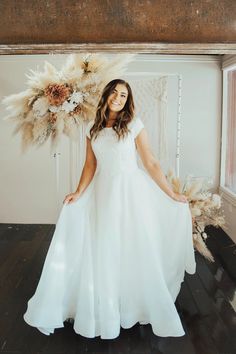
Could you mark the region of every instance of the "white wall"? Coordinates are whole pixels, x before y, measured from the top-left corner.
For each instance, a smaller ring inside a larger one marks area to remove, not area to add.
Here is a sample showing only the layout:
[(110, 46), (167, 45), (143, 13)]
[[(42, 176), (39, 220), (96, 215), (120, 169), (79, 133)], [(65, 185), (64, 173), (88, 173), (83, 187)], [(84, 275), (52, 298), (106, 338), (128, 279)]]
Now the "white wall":
[[(165, 55), (141, 54), (128, 66), (129, 72), (137, 73), (142, 72), (149, 72), (177, 73), (183, 76), (182, 89), (181, 147), (180, 167), (180, 177), (183, 178), (190, 173), (196, 176), (208, 176), (213, 178), (213, 188), (219, 187), (221, 119), (221, 99), (222, 87), (221, 64), (218, 56)], [(12, 137), (13, 123), (0, 119), (1, 152), (0, 157), (0, 222), (11, 223), (55, 223), (57, 219), (64, 195), (70, 192), (70, 145), (67, 137), (63, 137), (57, 151), (61, 152), (60, 159), (60, 192), (58, 197), (56, 192), (55, 175), (55, 160), (50, 151), (49, 143), (37, 150), (33, 148), (24, 155), (20, 154), (20, 135)], [(30, 56), (0, 56), (0, 99), (8, 94), (20, 92), (26, 88), (26, 79), (25, 74), (31, 69), (42, 68), (45, 59), (57, 66), (61, 65), (65, 59), (65, 55), (38, 55)], [(6, 113), (2, 104), (0, 110), (0, 116), (3, 117)], [(169, 105), (168, 110), (169, 114), (177, 114)]]

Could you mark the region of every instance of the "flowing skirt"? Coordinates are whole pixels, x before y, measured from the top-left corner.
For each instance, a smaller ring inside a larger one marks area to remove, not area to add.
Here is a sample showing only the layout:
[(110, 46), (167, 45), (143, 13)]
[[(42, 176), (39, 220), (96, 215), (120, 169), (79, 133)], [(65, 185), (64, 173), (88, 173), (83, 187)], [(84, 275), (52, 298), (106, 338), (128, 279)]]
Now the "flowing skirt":
[(95, 174), (89, 185), (76, 202), (62, 207), (49, 248), (38, 285), (34, 295), (29, 301), (24, 319), (28, 324), (37, 328), (43, 333), (48, 335), (54, 332), (55, 328), (63, 327), (65, 319), (74, 318), (74, 332), (90, 338), (99, 336), (103, 339), (111, 339), (119, 336), (120, 328), (129, 328), (138, 322), (145, 324), (150, 323), (154, 334), (161, 336), (181, 336), (185, 334), (178, 313), (174, 304), (184, 278), (185, 271), (191, 274), (195, 273), (196, 267), (192, 237), (192, 220), (188, 203), (177, 202), (168, 196), (152, 179), (144, 170), (138, 168), (128, 172), (124, 172), (111, 176), (101, 173)]

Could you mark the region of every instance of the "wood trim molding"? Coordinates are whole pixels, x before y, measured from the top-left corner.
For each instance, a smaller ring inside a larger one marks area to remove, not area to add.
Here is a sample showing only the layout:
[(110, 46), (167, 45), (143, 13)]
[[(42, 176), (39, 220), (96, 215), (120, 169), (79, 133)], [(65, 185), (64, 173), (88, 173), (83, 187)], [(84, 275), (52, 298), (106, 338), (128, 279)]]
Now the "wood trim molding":
[[(165, 63), (170, 62), (175, 63), (179, 62), (184, 63), (209, 63), (213, 62), (221, 64), (224, 57), (224, 55), (205, 55), (197, 54), (199, 55), (170, 54), (148, 53), (150, 54), (144, 53), (139, 53), (134, 55), (134, 61), (143, 63), (147, 64), (154, 62), (163, 62)], [(24, 55), (0, 55), (0, 63), (5, 62), (14, 62), (25, 61)], [(48, 54), (34, 54), (30, 56), (31, 62), (36, 61), (38, 64), (38, 60), (41, 56), (56, 57), (60, 62), (60, 57), (69, 55), (69, 53), (62, 54), (52, 53)], [(153, 74), (149, 71), (139, 71), (139, 75), (147, 76)], [(108, 59), (117, 53), (106, 52), (108, 53), (104, 53)], [(131, 73), (130, 71), (129, 75), (136, 75), (136, 73)], [(232, 57), (236, 57), (236, 55), (232, 55)], [(155, 73), (159, 73), (156, 70)]]
[(236, 56), (234, 55), (227, 55), (222, 58), (222, 69), (225, 70), (230, 70), (234, 67), (236, 67)]
[(236, 54), (236, 43), (136, 43), (133, 42), (129, 43), (92, 43), (70, 44), (18, 44), (0, 45), (0, 55), (11, 55), (50, 54), (84, 52), (123, 52), (138, 53), (171, 54), (216, 54), (220, 55), (225, 54)]
[(224, 199), (233, 206), (236, 207), (236, 195), (226, 187), (221, 185), (220, 187), (219, 185), (219, 191), (221, 192)]

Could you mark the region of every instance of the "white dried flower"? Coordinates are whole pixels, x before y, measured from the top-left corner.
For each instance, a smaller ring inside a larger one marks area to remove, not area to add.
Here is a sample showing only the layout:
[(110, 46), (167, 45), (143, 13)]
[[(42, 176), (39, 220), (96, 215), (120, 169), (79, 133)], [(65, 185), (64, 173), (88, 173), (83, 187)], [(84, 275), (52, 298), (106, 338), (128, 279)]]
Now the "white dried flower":
[(83, 93), (78, 91), (74, 91), (70, 97), (69, 96), (69, 101), (72, 103), (76, 103), (78, 104), (83, 102), (84, 93), (83, 95)]
[(196, 239), (198, 238), (196, 233), (194, 233), (193, 236), (194, 240), (198, 240)]
[(215, 194), (213, 194), (212, 197), (212, 201), (214, 206), (218, 209), (221, 207), (221, 197), (219, 195)]
[(210, 193), (206, 191), (204, 191), (204, 193), (203, 191), (199, 197), (199, 199), (204, 200), (210, 199), (208, 198), (211, 197), (211, 193)]
[(74, 110), (74, 108), (78, 105), (72, 102), (70, 102), (66, 101), (62, 104), (61, 109), (67, 112), (68, 113)]
[(51, 105), (49, 107), (49, 111), (53, 113), (57, 113), (61, 110), (61, 106), (57, 106)]
[(35, 115), (39, 117), (40, 117), (44, 116), (47, 111), (48, 111), (49, 107), (48, 101), (46, 97), (39, 97), (34, 103), (32, 108)]
[(203, 231), (202, 235), (205, 240), (207, 237), (208, 237), (206, 233), (204, 232)]
[(195, 207), (194, 206), (191, 210), (192, 214), (192, 216), (200, 216), (201, 214), (201, 210), (199, 208)]

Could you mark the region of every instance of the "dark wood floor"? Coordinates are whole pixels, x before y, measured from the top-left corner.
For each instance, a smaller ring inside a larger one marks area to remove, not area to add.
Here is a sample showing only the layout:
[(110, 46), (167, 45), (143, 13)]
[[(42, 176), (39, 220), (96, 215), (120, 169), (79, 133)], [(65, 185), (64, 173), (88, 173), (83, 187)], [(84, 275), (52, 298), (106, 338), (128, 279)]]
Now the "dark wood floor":
[(46, 254), (55, 226), (46, 225), (0, 224), (0, 280), (1, 284), (0, 295), (0, 353), (11, 354), (99, 354), (180, 354), (236, 354), (236, 261), (236, 246), (222, 231), (212, 228), (208, 230), (211, 234), (207, 241), (209, 246), (216, 258), (216, 262), (211, 264), (196, 253), (197, 265), (197, 271), (195, 275), (186, 275), (176, 302), (176, 305), (186, 332), (185, 336), (177, 338), (168, 337), (164, 338), (153, 335), (150, 325), (136, 325), (130, 329), (122, 329), (119, 337), (112, 340), (88, 339), (75, 333), (71, 323), (65, 321), (65, 328), (57, 329), (52, 336), (44, 336), (38, 330), (27, 325), (22, 318), (25, 311), (28, 299), (33, 295), (39, 279)]

